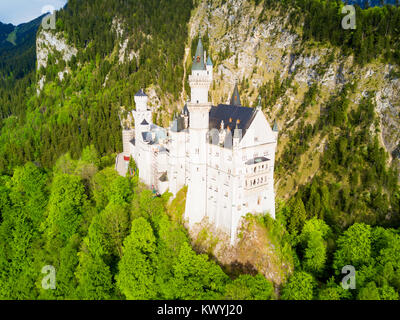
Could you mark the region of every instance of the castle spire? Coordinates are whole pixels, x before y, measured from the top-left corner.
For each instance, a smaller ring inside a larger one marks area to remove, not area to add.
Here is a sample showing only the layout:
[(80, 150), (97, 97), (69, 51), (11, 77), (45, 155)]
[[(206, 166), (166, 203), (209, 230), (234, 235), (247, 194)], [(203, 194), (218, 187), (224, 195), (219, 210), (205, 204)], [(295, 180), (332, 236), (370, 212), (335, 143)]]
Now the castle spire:
[(273, 125), (273, 129), (271, 129), (275, 132), (278, 132), (279, 131), (276, 119), (275, 118)]
[(207, 65), (212, 66), (213, 66), (212, 60), (211, 59), (209, 54), (207, 61)]
[(231, 105), (236, 106), (241, 106), (240, 98), (238, 88), (237, 83), (236, 81), (235, 86), (232, 97), (230, 103)]
[(258, 96), (258, 101), (257, 110), (261, 110), (262, 109), (261, 102), (261, 95)]
[(192, 69), (193, 70), (203, 70), (205, 69), (204, 52), (203, 43), (202, 45), (201, 37), (199, 37), (199, 39), (196, 51), (193, 62)]

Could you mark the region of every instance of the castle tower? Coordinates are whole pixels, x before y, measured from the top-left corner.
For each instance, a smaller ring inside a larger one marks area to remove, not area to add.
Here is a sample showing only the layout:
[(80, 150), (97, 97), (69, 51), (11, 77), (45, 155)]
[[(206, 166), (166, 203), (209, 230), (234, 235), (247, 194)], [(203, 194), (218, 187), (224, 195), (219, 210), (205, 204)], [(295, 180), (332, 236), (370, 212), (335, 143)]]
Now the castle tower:
[(152, 171), (150, 165), (151, 161), (150, 153), (146, 151), (147, 149), (147, 144), (145, 140), (145, 132), (149, 131), (152, 120), (152, 113), (147, 104), (148, 102), (148, 96), (144, 92), (142, 88), (135, 94), (134, 98), (136, 106), (136, 110), (132, 111), (135, 121), (135, 141), (134, 158), (137, 164), (139, 171), (139, 176), (141, 180), (151, 186)]
[(206, 214), (207, 194), (207, 158), (208, 150), (207, 135), (209, 127), (209, 112), (211, 108), (211, 104), (208, 100), (208, 94), (212, 79), (212, 74), (207, 69), (204, 51), (201, 39), (199, 39), (196, 54), (193, 60), (192, 73), (189, 77), (189, 82), (191, 89), (191, 100), (186, 104), (189, 111), (189, 134), (190, 138), (189, 151), (189, 165), (190, 169), (189, 178), (189, 182), (185, 213), (185, 217), (189, 222), (189, 227), (201, 221)]
[(143, 89), (141, 89), (135, 94), (134, 98), (136, 106), (136, 110), (133, 113), (135, 121), (135, 131), (136, 139), (140, 136), (142, 132), (148, 131), (150, 125), (152, 121), (152, 114), (151, 110), (148, 109), (148, 96), (144, 93)]

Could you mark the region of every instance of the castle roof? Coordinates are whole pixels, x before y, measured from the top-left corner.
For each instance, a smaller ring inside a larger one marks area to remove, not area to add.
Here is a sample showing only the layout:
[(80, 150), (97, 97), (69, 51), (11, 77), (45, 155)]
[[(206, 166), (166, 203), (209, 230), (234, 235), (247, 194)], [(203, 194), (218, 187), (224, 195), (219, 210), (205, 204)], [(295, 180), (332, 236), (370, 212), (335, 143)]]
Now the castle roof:
[(236, 82), (234, 89), (233, 94), (231, 98), (230, 104), (236, 106), (241, 106), (240, 98), (237, 84)]
[(150, 142), (152, 141), (152, 137), (151, 132), (142, 132), (142, 137), (144, 142)]
[(134, 95), (137, 96), (143, 96), (145, 97), (148, 96), (144, 93), (143, 89), (141, 89)]
[(180, 115), (172, 121), (171, 130), (171, 131), (176, 132), (180, 132), (185, 129), (184, 122), (184, 118)]
[(205, 70), (204, 51), (202, 43), (201, 38), (199, 38), (199, 39), (196, 51), (193, 62), (192, 66), (192, 70)]
[(273, 129), (271, 129), (275, 132), (278, 132), (279, 131), (278, 126), (276, 120), (274, 120)]
[(213, 106), (211, 107), (209, 115), (209, 128), (212, 129), (214, 128), (218, 130), (220, 127), (222, 121), (223, 121), (225, 129), (229, 128), (233, 133), (237, 125), (237, 128), (242, 130), (242, 137), (245, 135), (246, 131), (250, 126), (257, 112), (255, 108), (246, 107), (231, 105), (219, 104), (217, 107)]
[(183, 110), (183, 114), (185, 115), (189, 115), (189, 111), (187, 106), (187, 102), (184, 106)]
[(208, 56), (207, 61), (207, 65), (212, 66), (213, 66), (212, 60), (211, 60), (210, 56)]

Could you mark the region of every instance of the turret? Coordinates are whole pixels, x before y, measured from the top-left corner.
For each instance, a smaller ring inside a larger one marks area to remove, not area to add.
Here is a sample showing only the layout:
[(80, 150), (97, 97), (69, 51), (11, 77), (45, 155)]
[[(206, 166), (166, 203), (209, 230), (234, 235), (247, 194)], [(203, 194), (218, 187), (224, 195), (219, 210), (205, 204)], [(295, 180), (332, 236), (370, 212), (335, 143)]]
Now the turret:
[(143, 89), (141, 89), (135, 94), (134, 98), (136, 106), (136, 111), (138, 112), (147, 111), (148, 96), (144, 93)]
[(208, 93), (212, 79), (212, 74), (210, 75), (206, 68), (205, 55), (201, 39), (199, 39), (195, 55), (193, 60), (192, 69), (192, 73), (189, 77), (189, 82), (191, 89), (191, 103), (201, 104), (208, 103)]
[(222, 120), (220, 125), (219, 136), (219, 144), (222, 145), (223, 145), (223, 144), (225, 140), (226, 132), (224, 126), (224, 121)]
[(149, 131), (152, 120), (152, 114), (151, 110), (149, 110), (147, 105), (148, 101), (148, 96), (144, 92), (142, 88), (135, 94), (134, 98), (136, 106), (136, 110), (132, 111), (135, 119), (135, 133), (137, 141), (141, 137), (141, 133)]
[(274, 121), (272, 130), (275, 136), (277, 142), (279, 130), (278, 125), (276, 119)]
[(242, 137), (242, 129), (239, 129), (240, 120), (238, 119), (237, 118), (236, 126), (234, 131), (233, 140), (233, 148), (237, 148), (239, 145), (240, 141)]
[(188, 109), (187, 104), (190, 100), (185, 104), (185, 105), (182, 111), (182, 115), (184, 120), (184, 129), (188, 129), (189, 125), (189, 113)]

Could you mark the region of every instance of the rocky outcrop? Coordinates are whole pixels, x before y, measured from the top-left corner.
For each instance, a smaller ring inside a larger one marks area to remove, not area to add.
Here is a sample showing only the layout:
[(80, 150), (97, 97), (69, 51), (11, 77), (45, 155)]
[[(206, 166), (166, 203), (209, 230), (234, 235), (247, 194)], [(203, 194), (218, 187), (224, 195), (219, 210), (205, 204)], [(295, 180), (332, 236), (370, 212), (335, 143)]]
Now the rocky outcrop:
[(234, 246), (230, 245), (230, 239), (227, 234), (219, 230), (205, 218), (191, 230), (192, 244), (196, 251), (200, 253), (206, 253), (212, 256), (232, 275), (246, 273), (255, 275), (259, 273), (262, 274), (278, 288), (285, 282), (289, 275), (293, 272), (294, 266), (291, 260), (281, 254), (282, 250), (279, 243), (274, 242), (266, 227), (259, 223), (256, 218), (249, 216), (243, 219), (238, 236), (239, 238)]
[[(48, 58), (50, 54), (59, 53), (62, 59), (66, 62), (70, 61), (72, 57), (77, 55), (77, 49), (67, 44), (66, 40), (59, 34), (53, 33), (51, 31), (41, 30), (37, 36), (36, 43), (37, 66), (37, 70), (47, 67)], [(43, 88), (46, 80), (46, 76), (42, 76), (39, 80), (37, 84), (37, 93), (39, 94)], [(59, 72), (58, 76), (61, 82), (64, 78), (65, 74), (69, 73), (70, 71), (67, 66), (64, 70)], [(58, 63), (58, 60), (55, 61)]]
[(380, 116), (381, 121), (382, 135), (383, 142), (390, 155), (400, 160), (400, 155), (396, 151), (400, 145), (400, 78), (392, 78), (393, 66), (386, 66), (384, 76), (384, 81), (385, 85), (380, 88), (376, 93), (376, 102), (377, 110)]
[(56, 34), (45, 30), (43, 30), (38, 34), (36, 42), (37, 62), (37, 69), (39, 70), (42, 66), (46, 69), (49, 54), (53, 53), (56, 51), (62, 54), (62, 59), (67, 62), (71, 60), (71, 58), (77, 54), (77, 49), (67, 44), (66, 40), (59, 34)]

